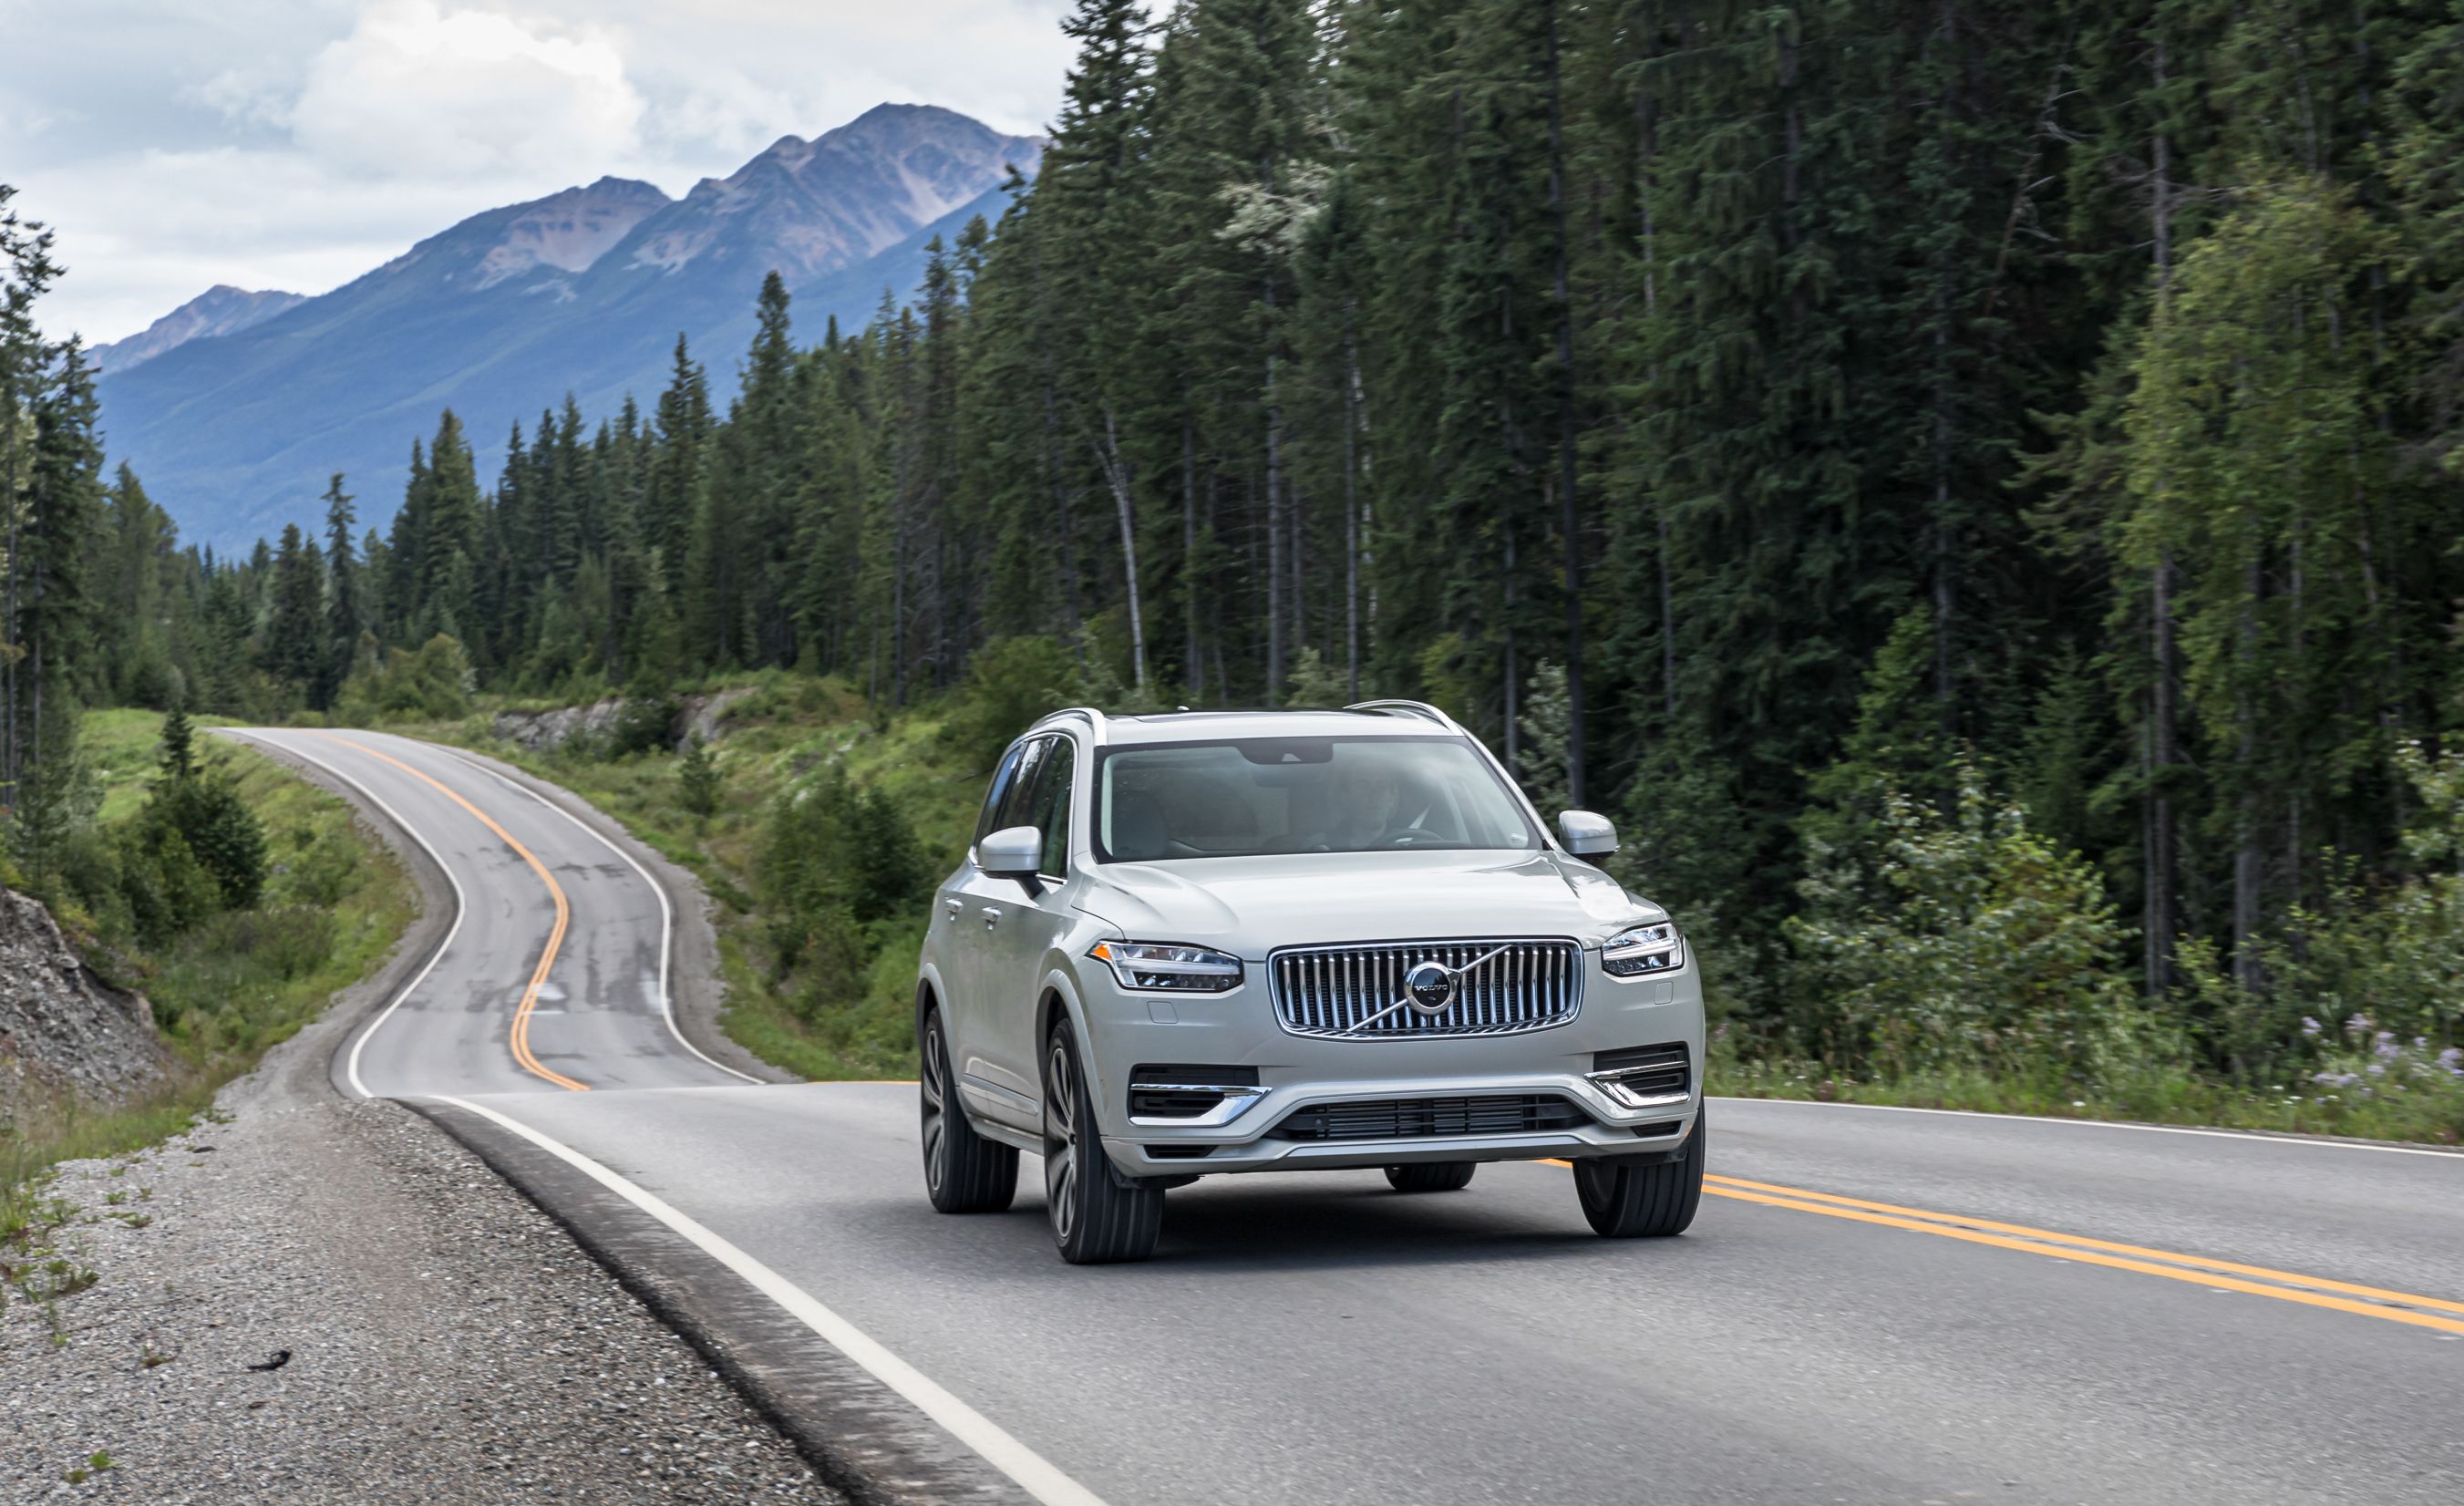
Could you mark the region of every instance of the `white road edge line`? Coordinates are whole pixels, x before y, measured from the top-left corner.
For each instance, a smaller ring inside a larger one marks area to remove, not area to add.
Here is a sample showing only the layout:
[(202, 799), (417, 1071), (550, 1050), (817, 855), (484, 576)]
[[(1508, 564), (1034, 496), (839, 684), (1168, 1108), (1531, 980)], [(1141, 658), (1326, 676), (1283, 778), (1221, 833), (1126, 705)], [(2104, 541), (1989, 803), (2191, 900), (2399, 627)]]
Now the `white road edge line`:
[(288, 743), (252, 732), (226, 729), (226, 734), (243, 741), (259, 742), (316, 765), (357, 791), (391, 820), (422, 849), (449, 881), (454, 897), (455, 911), (447, 931), (417, 973), (397, 991), (385, 1007), (355, 1037), (346, 1057), (346, 1076), (350, 1089), (362, 1098), (374, 1098), (360, 1075), (361, 1053), (367, 1041), (409, 995), (419, 987), (446, 953), (458, 932), (468, 903), (463, 890), (449, 865), (420, 831), (360, 781), (323, 760)]
[(697, 1247), (989, 1462), (1045, 1506), (1106, 1506), (1102, 1499), (980, 1413), (764, 1264), (651, 1193), (584, 1155), (499, 1112), (458, 1097), (438, 1095), (431, 1098), (481, 1117), (569, 1164)]
[(2464, 1152), (2414, 1146), (2365, 1143), (2352, 1141), (2277, 1133), (2144, 1124), (2137, 1122), (1951, 1110), (1912, 1106), (1780, 1098), (1710, 1096), (1716, 1101), (1757, 1104), (1775, 1103), (1825, 1108), (1931, 1115), (2214, 1138), (2249, 1142), (2425, 1156), (2464, 1163)]
[(449, 756), (514, 789), (568, 820), (632, 868), (657, 896), (663, 915), (659, 973), (659, 994), (663, 1017), (673, 1037), (696, 1057), (715, 1069), (751, 1084), (765, 1085), (762, 1079), (725, 1065), (709, 1056), (682, 1033), (673, 1013), (670, 979), (674, 910), (663, 884), (617, 844), (566, 808), (532, 789), (457, 750), (438, 744), (422, 744), (438, 748)]

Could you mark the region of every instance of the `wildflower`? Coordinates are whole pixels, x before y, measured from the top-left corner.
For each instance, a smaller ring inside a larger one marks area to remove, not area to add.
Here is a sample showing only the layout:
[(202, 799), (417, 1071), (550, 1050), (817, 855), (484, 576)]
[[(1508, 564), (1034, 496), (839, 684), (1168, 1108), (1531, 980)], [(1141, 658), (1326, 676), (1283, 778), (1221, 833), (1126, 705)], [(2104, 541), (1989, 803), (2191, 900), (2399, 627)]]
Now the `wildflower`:
[(2436, 1060), (2437, 1064), (2455, 1076), (2464, 1077), (2464, 1048), (2449, 1047), (2438, 1053)]
[(2344, 1022), (2344, 1030), (2357, 1038), (2369, 1033), (2373, 1022), (2365, 1014), (2356, 1012)]
[(2391, 1032), (2379, 1031), (2374, 1038), (2374, 1050), (2376, 1054), (2386, 1060), (2393, 1060), (2402, 1053)]
[(2318, 1019), (2304, 1015), (2301, 1021), (2301, 1031), (2304, 1036), (2314, 1038), (2320, 1035), (2323, 1028)]

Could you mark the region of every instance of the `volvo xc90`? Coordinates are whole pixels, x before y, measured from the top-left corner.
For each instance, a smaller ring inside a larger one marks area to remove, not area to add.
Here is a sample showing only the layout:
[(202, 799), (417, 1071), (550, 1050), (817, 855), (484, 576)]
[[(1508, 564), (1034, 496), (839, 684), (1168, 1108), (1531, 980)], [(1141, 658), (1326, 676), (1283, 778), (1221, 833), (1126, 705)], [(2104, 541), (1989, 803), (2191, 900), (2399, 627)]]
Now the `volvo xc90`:
[(1050, 1224), (1062, 1256), (1074, 1264), (1146, 1258), (1157, 1243), (1166, 1190), (1210, 1174), (1372, 1167), (1402, 1194), (1463, 1189), (1481, 1162), (1564, 1160), (1590, 1227), (1609, 1237), (1678, 1234), (1695, 1216), (1705, 1168), (1703, 993), (1684, 936), (1669, 916), (1595, 866), (1617, 843), (1607, 819), (1570, 809), (1551, 829), (1487, 749), (1439, 710), (1416, 702), (1373, 701), (1336, 712), (1194, 712), (1125, 718), (1079, 708), (1047, 716), (1005, 751), (991, 780), (969, 853), (937, 891), (916, 994), (924, 1175), (933, 1207), (952, 1214), (1003, 1209), (1014, 1200), (1021, 1150), (1041, 1156)]

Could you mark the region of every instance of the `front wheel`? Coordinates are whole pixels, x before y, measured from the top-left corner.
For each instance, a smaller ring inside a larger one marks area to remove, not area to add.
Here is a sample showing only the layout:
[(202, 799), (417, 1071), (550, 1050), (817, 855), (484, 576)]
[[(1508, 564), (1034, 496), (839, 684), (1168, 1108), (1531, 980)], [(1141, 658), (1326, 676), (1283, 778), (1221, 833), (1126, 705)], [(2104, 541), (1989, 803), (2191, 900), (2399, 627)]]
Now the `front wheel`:
[(1475, 1170), (1475, 1163), (1470, 1162), (1428, 1163), (1384, 1167), (1384, 1174), (1391, 1186), (1398, 1192), (1415, 1193), (1458, 1190), (1469, 1185)]
[(1164, 1195), (1160, 1186), (1130, 1183), (1117, 1172), (1103, 1146), (1070, 1025), (1066, 1019), (1056, 1023), (1047, 1038), (1044, 1072), (1045, 1177), (1050, 1223), (1060, 1253), (1071, 1265), (1147, 1260), (1159, 1239)]
[(1610, 1238), (1661, 1237), (1680, 1234), (1693, 1222), (1704, 1185), (1708, 1121), (1700, 1110), (1683, 1154), (1671, 1161), (1640, 1163), (1617, 1156), (1574, 1161), (1573, 1177), (1583, 1211), (1595, 1232)]
[(957, 1096), (942, 1019), (937, 1008), (927, 1013), (919, 1045), (922, 1153), (929, 1198), (936, 1210), (946, 1213), (992, 1212), (1008, 1208), (1015, 1196), (1020, 1154), (1016, 1148), (978, 1135)]

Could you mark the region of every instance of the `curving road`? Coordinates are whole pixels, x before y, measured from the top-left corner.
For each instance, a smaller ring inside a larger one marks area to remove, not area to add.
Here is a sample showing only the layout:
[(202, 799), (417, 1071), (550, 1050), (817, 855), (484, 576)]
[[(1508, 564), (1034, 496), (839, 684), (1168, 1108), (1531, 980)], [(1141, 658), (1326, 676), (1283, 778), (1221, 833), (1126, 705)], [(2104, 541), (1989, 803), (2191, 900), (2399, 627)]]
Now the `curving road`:
[(472, 1143), (679, 1323), (853, 1490), (876, 1499), (1143, 1503), (1291, 1502), (2458, 1502), (2464, 1488), (2464, 1157), (2434, 1151), (2057, 1121), (1724, 1099), (1711, 1106), (1713, 1192), (1691, 1234), (1670, 1243), (1612, 1245), (1588, 1234), (1562, 1168), (1490, 1165), (1464, 1193), (1405, 1198), (1373, 1173), (1213, 1179), (1173, 1193), (1160, 1257), (1146, 1267), (1068, 1269), (1052, 1254), (1031, 1165), (1009, 1215), (941, 1218), (922, 1199), (910, 1085), (753, 1085), (688, 1042), (668, 1005), (669, 900), (626, 853), (524, 786), (457, 753), (377, 733), (246, 732), (377, 805), (460, 895), (459, 920), (420, 975), (336, 1057), (344, 1089), (408, 1100)]

